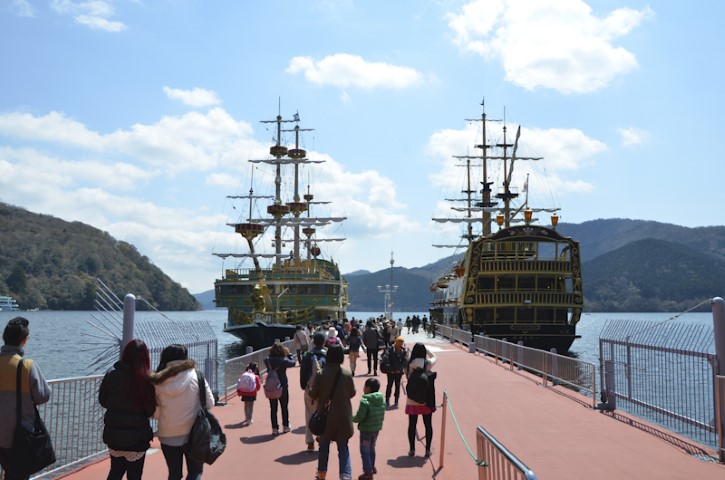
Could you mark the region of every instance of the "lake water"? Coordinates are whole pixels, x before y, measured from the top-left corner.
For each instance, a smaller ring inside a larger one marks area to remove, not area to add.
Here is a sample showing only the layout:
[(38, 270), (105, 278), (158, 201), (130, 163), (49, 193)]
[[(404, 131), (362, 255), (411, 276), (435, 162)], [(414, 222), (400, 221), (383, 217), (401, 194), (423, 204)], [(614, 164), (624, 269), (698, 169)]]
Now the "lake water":
[[(26, 356), (37, 361), (46, 379), (56, 379), (87, 375), (90, 362), (96, 353), (90, 347), (105, 342), (111, 344), (110, 340), (98, 339), (99, 332), (87, 322), (99, 317), (98, 312), (74, 311), (70, 312), (64, 311), (10, 312), (0, 311), (0, 328), (4, 328), (8, 320), (20, 314), (30, 320), (31, 336), (25, 348)], [(671, 318), (676, 314), (660, 313), (587, 313), (582, 316), (576, 331), (582, 337), (575, 341), (571, 349), (572, 355), (582, 360), (599, 365), (599, 335), (608, 320), (650, 321), (662, 322)], [(208, 322), (217, 335), (220, 360), (240, 355), (243, 349), (237, 348), (239, 339), (223, 331), (227, 315), (224, 309), (189, 312), (137, 312), (137, 318), (142, 321), (171, 320)], [(673, 321), (680, 322), (691, 322), (701, 324), (712, 324), (712, 313), (687, 313)], [(348, 318), (365, 319), (379, 315), (379, 312), (348, 312)], [(403, 312), (394, 314), (396, 318), (415, 314), (415, 312)], [(421, 316), (428, 312), (417, 312)]]

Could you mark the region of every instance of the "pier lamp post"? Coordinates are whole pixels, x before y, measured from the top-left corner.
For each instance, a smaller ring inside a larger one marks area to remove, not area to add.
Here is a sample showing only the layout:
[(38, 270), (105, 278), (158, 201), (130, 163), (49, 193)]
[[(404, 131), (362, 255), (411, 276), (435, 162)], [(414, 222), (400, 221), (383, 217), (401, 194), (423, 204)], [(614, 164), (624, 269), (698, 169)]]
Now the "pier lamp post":
[(394, 266), (393, 252), (391, 252), (390, 267), (390, 284), (386, 284), (384, 288), (379, 285), (378, 288), (379, 292), (384, 294), (384, 312), (386, 319), (391, 320), (393, 319), (393, 307), (392, 294), (397, 291), (398, 286), (393, 284), (393, 264)]

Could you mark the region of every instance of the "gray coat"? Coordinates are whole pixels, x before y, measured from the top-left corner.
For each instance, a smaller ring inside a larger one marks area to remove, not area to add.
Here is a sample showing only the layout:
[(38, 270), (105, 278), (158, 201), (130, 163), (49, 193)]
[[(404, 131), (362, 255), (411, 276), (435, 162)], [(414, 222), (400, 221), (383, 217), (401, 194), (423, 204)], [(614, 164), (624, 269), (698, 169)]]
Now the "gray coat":
[(352, 405), (350, 399), (355, 396), (356, 392), (351, 372), (337, 364), (327, 363), (323, 368), (321, 374), (313, 376), (311, 388), (309, 394), (312, 399), (318, 400), (317, 409), (321, 410), (329, 398), (338, 371), (342, 370), (342, 374), (334, 391), (325, 429), (322, 436), (332, 441), (345, 443), (354, 433)]

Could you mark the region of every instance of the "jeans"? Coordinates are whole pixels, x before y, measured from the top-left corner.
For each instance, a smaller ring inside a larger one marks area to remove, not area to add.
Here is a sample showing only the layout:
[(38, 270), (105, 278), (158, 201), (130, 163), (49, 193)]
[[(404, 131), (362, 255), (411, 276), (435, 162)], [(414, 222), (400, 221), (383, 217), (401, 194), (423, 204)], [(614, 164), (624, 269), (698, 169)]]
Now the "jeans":
[(169, 471), (168, 480), (181, 480), (183, 476), (182, 467), (184, 457), (186, 457), (187, 473), (186, 480), (200, 480), (203, 469), (203, 463), (189, 458), (187, 454), (189, 447), (188, 443), (183, 446), (170, 446), (162, 443), (161, 448)]
[(111, 467), (108, 475), (107, 480), (121, 480), (125, 472), (127, 480), (141, 480), (145, 459), (145, 455), (137, 461), (129, 462), (125, 457), (117, 457), (111, 456)]
[(400, 387), (401, 383), (402, 373), (395, 373), (391, 374), (387, 374), (387, 383), (385, 399), (386, 397), (386, 403), (389, 403), (392, 391), (393, 383), (395, 386), (394, 397), (396, 405), (398, 403), (400, 394)]
[(367, 350), (367, 359), (368, 375), (371, 371), (371, 362), (374, 362), (374, 372), (377, 372), (378, 366), (378, 350), (369, 348)]
[[(339, 473), (340, 479), (351, 479), (352, 473), (349, 451), (347, 440), (343, 443), (335, 442), (337, 443), (339, 466)], [(320, 436), (318, 458), (318, 472), (323, 473), (327, 472), (330, 447), (331, 441), (323, 436)]]
[(278, 416), (278, 406), (281, 406), (282, 423), (284, 427), (289, 427), (289, 410), (288, 412), (289, 396), (288, 387), (283, 387), (282, 396), (278, 399), (269, 399), (270, 407), (271, 411), (270, 414), (272, 426), (273, 429), (279, 429)]
[(360, 441), (360, 450), (364, 474), (373, 475), (373, 470), (375, 466), (376, 454), (376, 443), (379, 433), (378, 431), (372, 432), (359, 431)]
[[(433, 435), (432, 424), (432, 414), (426, 414), (422, 415), (425, 428), (425, 446), (426, 452), (430, 450)], [(415, 450), (415, 438), (418, 415), (409, 415), (408, 436), (409, 444), (411, 452)]]

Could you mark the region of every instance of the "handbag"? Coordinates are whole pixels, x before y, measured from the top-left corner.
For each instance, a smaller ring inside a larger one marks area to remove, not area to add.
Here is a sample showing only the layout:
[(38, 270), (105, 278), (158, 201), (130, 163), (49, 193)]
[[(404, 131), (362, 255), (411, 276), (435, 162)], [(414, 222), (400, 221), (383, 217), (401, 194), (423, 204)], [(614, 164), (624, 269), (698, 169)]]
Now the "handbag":
[(327, 418), (335, 389), (341, 376), (342, 368), (338, 372), (327, 402), (321, 410), (316, 410), (311, 416), (308, 425), (311, 433), (315, 435), (322, 435), (325, 429)]
[(50, 436), (40, 415), (36, 405), (34, 405), (35, 417), (32, 431), (28, 431), (22, 426), (21, 379), (23, 360), (18, 362), (16, 381), (16, 424), (8, 458), (12, 462), (9, 471), (23, 475), (29, 475), (37, 472), (54, 463), (56, 459)]
[(188, 456), (193, 459), (212, 465), (216, 460), (224, 451), (226, 447), (226, 436), (216, 417), (206, 408), (205, 389), (205, 382), (203, 374), (198, 370), (196, 372), (199, 388), (200, 408), (191, 429), (189, 436), (189, 447)]

